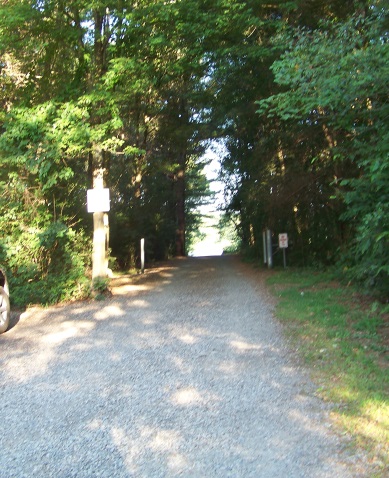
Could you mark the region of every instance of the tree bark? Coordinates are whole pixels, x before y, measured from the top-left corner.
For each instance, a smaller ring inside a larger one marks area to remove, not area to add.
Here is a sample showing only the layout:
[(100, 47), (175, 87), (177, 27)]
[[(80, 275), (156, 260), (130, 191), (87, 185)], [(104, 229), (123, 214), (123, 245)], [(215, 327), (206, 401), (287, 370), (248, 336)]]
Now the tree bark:
[[(109, 233), (108, 216), (105, 211), (93, 212), (93, 242), (92, 265), (92, 279), (107, 277), (108, 257), (108, 241)], [(94, 86), (102, 76), (106, 68), (106, 48), (109, 35), (109, 11), (107, 7), (104, 9), (96, 9), (94, 12), (94, 63), (92, 73), (92, 85)], [(104, 177), (106, 173), (106, 165), (104, 159), (104, 152), (98, 144), (92, 145), (92, 160), (93, 190), (104, 189)], [(96, 114), (91, 123), (97, 125), (101, 122), (101, 118)]]
[(185, 215), (185, 154), (181, 154), (182, 157), (180, 163), (181, 167), (177, 174), (176, 189), (176, 217), (177, 221), (176, 238), (176, 256), (180, 257), (186, 255), (185, 248), (185, 230), (186, 226)]
[[(106, 220), (104, 220), (105, 213), (103, 211), (93, 212), (93, 242), (92, 265), (92, 279), (107, 277), (107, 258), (108, 246), (107, 241), (108, 225), (107, 220), (108, 216), (106, 214)], [(104, 180), (103, 153), (100, 147), (95, 146), (92, 153), (93, 173), (93, 189), (98, 190), (104, 188)]]

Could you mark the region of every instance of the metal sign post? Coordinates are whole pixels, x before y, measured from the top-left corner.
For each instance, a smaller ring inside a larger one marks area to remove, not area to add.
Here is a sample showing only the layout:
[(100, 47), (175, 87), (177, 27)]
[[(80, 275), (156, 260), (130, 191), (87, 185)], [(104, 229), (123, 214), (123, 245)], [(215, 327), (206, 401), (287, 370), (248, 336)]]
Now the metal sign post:
[(272, 233), (270, 229), (267, 229), (266, 232), (266, 238), (267, 258), (267, 262), (268, 268), (272, 268), (273, 264), (272, 242)]
[(141, 272), (143, 275), (145, 268), (145, 246), (144, 248), (145, 243), (145, 239), (143, 237), (141, 240)]
[(288, 248), (288, 237), (287, 233), (282, 233), (278, 235), (279, 244), (279, 248), (283, 250), (283, 260), (284, 268), (286, 268), (286, 248)]

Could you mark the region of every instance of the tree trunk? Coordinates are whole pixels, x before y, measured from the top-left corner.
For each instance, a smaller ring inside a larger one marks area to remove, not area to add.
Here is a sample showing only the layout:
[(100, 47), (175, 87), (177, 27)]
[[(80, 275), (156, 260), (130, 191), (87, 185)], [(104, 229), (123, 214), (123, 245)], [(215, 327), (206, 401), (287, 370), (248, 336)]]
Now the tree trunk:
[[(108, 216), (103, 211), (93, 212), (93, 243), (92, 266), (92, 279), (107, 277), (107, 258), (108, 246), (107, 242), (108, 224)], [(101, 148), (95, 146), (92, 153), (93, 171), (93, 190), (104, 189), (104, 181), (103, 154)]]
[[(93, 243), (92, 266), (92, 279), (107, 277), (108, 259), (108, 239), (109, 235), (108, 216), (104, 211), (93, 212)], [(94, 63), (92, 73), (92, 85), (94, 86), (99, 80), (103, 74), (106, 68), (106, 54), (107, 38), (109, 38), (109, 11), (107, 7), (104, 9), (96, 9), (94, 13)], [(106, 165), (104, 159), (104, 152), (98, 144), (94, 144), (92, 148), (92, 160), (93, 190), (104, 189), (104, 176), (106, 173)], [(95, 125), (100, 124), (101, 120), (100, 116), (96, 115), (91, 122)]]
[(185, 210), (186, 188), (186, 176), (187, 148), (188, 135), (189, 115), (186, 101), (183, 97), (179, 102), (178, 107), (179, 114), (178, 116), (179, 126), (177, 130), (179, 133), (177, 138), (178, 152), (177, 158), (178, 162), (178, 170), (176, 174), (176, 218), (177, 222), (176, 235), (176, 256), (181, 257), (186, 255), (185, 239), (186, 231), (186, 214)]
[(182, 154), (180, 165), (181, 167), (177, 174), (176, 189), (176, 217), (177, 221), (176, 238), (176, 256), (180, 257), (186, 255), (185, 250), (185, 154)]

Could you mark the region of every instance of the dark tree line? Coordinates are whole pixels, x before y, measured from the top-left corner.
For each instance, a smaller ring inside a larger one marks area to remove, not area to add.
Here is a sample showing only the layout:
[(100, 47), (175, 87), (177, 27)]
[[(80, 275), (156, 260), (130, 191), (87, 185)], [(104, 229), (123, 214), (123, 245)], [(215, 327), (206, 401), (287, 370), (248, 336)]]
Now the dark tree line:
[[(0, 229), (1, 233), (0, 260), (9, 271), (15, 299), (21, 303), (37, 301), (49, 302), (83, 296), (88, 286), (86, 270), (91, 267), (92, 214), (86, 213), (86, 190), (102, 184), (111, 191), (110, 232), (111, 264), (125, 268), (137, 265), (140, 237), (146, 237), (148, 261), (186, 253), (187, 243), (198, 224), (195, 208), (209, 192), (202, 170), (201, 157), (209, 140), (223, 138), (228, 153), (223, 162), (223, 176), (226, 184), (227, 212), (237, 224), (243, 247), (259, 254), (263, 228), (289, 233), (292, 241), (291, 256), (295, 264), (332, 263), (342, 260), (344, 269), (357, 279), (384, 292), (388, 279), (388, 103), (386, 81), (388, 73), (387, 1), (251, 0), (104, 1), (12, 0), (0, 4), (0, 124)], [(93, 218), (101, 228), (103, 216)]]
[(225, 60), (217, 75), (220, 84), (217, 105), (229, 152), (224, 161), (224, 174), (227, 184), (228, 210), (232, 217), (238, 215), (240, 232), (244, 246), (258, 255), (262, 247), (262, 230), (269, 227), (275, 233), (288, 232), (291, 239), (290, 260), (295, 265), (338, 264), (350, 279), (362, 282), (370, 289), (387, 296), (389, 283), (389, 224), (388, 220), (389, 192), (388, 92), (387, 88), (389, 47), (388, 42), (388, 3), (384, 1), (336, 1), (302, 0), (294, 2), (257, 2), (262, 23), (251, 30), (251, 34), (239, 41), (245, 44), (245, 56), (237, 47)]

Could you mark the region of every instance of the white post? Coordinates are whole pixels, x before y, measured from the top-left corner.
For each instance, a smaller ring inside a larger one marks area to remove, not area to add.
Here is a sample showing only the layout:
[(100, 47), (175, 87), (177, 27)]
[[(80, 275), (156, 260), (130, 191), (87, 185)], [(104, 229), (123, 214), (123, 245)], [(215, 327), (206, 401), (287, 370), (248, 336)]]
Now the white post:
[(143, 237), (141, 240), (141, 271), (142, 275), (144, 273), (145, 263), (145, 252), (144, 247), (145, 241)]
[(263, 230), (263, 248), (264, 264), (267, 264), (267, 243), (266, 245), (267, 240), (266, 236), (266, 232), (267, 231)]
[(273, 264), (272, 251), (272, 237), (271, 230), (269, 229), (266, 230), (267, 246), (267, 256), (268, 262), (267, 260), (268, 268), (272, 268)]

